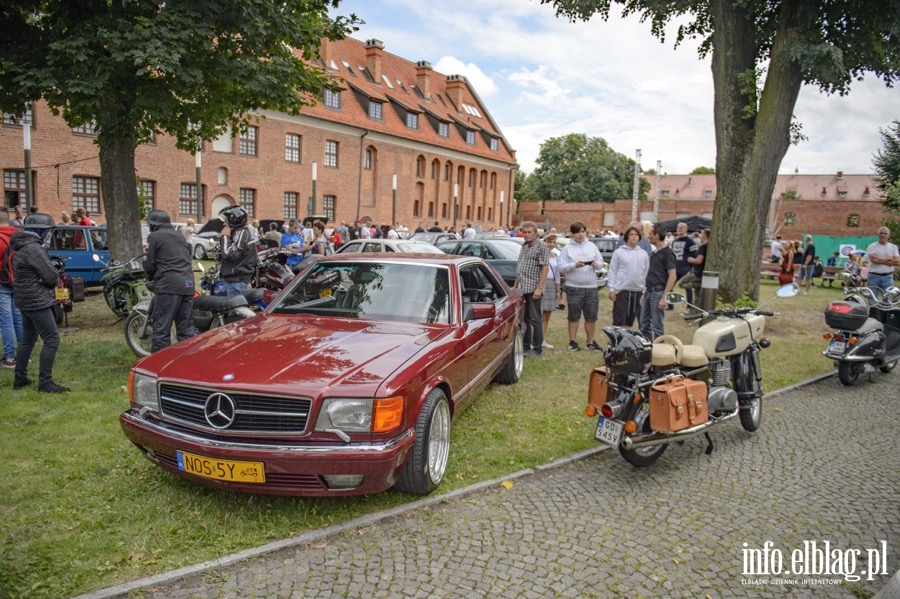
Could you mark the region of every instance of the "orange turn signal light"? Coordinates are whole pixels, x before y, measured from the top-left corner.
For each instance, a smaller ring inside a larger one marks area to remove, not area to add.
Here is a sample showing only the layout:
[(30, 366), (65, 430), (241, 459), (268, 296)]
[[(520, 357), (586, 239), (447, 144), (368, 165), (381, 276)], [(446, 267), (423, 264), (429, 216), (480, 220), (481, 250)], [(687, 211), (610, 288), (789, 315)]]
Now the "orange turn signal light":
[(633, 434), (637, 430), (637, 426), (635, 422), (636, 421), (630, 420), (624, 424), (624, 431), (629, 434)]
[(855, 344), (858, 342), (858, 338), (854, 336), (850, 336), (848, 340), (850, 345), (854, 345)]
[(633, 401), (633, 405), (638, 405), (640, 402), (642, 398), (641, 394), (639, 393), (637, 393), (634, 398)]
[(133, 403), (134, 394), (133, 389), (134, 391), (134, 376), (135, 376), (133, 371), (129, 371), (127, 382), (127, 389), (129, 400), (129, 402)]
[(832, 338), (830, 337), (832, 337), (830, 333), (824, 333), (822, 338), (827, 340)]
[(396, 396), (391, 398), (379, 399), (374, 400), (373, 415), (372, 432), (377, 433), (388, 432), (397, 428), (401, 424), (405, 401), (403, 396)]
[(588, 404), (585, 408), (584, 412), (587, 417), (594, 417), (597, 413), (596, 407), (592, 405)]

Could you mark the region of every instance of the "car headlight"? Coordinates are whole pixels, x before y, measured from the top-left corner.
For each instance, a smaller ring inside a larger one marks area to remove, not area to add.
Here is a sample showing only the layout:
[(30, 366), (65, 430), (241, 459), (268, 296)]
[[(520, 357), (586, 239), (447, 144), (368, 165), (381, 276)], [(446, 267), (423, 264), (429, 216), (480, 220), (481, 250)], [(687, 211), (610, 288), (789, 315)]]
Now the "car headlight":
[(326, 398), (319, 412), (315, 428), (316, 432), (333, 432), (337, 430), (344, 432), (371, 432), (376, 433), (389, 432), (401, 425), (405, 402), (403, 395), (394, 397), (377, 399), (367, 398)]
[(135, 405), (155, 411), (159, 411), (159, 401), (157, 389), (157, 378), (141, 374), (131, 371), (129, 377), (129, 397), (131, 402)]

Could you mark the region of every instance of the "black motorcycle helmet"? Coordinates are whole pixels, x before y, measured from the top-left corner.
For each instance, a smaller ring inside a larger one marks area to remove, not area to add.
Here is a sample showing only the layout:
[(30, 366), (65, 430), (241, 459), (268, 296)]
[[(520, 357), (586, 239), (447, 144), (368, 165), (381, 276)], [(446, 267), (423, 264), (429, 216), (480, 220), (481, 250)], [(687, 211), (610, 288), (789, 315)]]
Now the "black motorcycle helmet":
[(166, 211), (157, 209), (155, 209), (150, 211), (146, 218), (146, 221), (149, 226), (151, 232), (155, 231), (163, 224), (170, 225), (171, 221), (170, 217)]
[(24, 219), (23, 224), (24, 230), (37, 234), (41, 239), (43, 241), (49, 231), (55, 224), (53, 217), (47, 214), (39, 213), (33, 213), (35, 214), (30, 214)]
[(627, 328), (613, 326), (602, 329), (608, 339), (607, 348), (604, 354), (604, 359), (606, 367), (616, 373), (624, 373), (639, 374), (648, 369), (651, 363), (652, 345), (641, 333)]
[(245, 226), (248, 220), (248, 215), (246, 210), (239, 206), (234, 205), (223, 209), (219, 213), (219, 218), (228, 223), (229, 227), (233, 229)]

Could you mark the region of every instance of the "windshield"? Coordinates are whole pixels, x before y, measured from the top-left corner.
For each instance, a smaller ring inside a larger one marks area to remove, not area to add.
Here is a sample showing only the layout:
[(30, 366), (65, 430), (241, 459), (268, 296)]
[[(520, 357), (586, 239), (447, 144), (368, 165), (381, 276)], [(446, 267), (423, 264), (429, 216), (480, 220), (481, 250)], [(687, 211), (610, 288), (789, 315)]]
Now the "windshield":
[(491, 251), (500, 259), (514, 260), (518, 260), (522, 247), (518, 244), (505, 241), (499, 241), (494, 243), (490, 244)]
[(449, 324), (450, 302), (448, 268), (441, 266), (392, 263), (383, 264), (368, 262), (338, 262), (316, 263), (309, 267), (297, 284), (292, 286), (269, 311), (276, 314), (311, 314), (393, 321)]
[(433, 245), (424, 243), (412, 243), (402, 242), (397, 244), (397, 251), (411, 253), (433, 253), (440, 254), (445, 253)]

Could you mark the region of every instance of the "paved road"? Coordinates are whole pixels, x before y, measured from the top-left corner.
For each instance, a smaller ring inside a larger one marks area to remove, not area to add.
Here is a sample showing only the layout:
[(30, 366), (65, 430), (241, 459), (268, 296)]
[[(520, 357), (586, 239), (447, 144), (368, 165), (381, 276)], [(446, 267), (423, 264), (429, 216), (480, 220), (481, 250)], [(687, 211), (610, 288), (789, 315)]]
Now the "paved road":
[[(611, 451), (593, 453), (560, 465), (510, 477), (511, 489), (496, 481), (477, 490), (420, 502), (407, 509), (267, 547), (265, 552), (248, 552), (178, 578), (160, 577), (132, 596), (143, 598), (280, 598), (471, 597), (512, 598), (581, 597), (596, 598), (869, 597), (887, 584), (900, 565), (900, 374), (894, 372), (846, 389), (833, 377), (771, 397), (765, 402), (763, 427), (753, 435), (744, 432), (735, 420), (714, 433), (717, 451), (707, 457), (703, 437), (669, 448), (660, 461), (649, 469), (636, 470)], [(753, 555), (759, 566), (793, 568), (792, 556), (814, 573), (813, 555), (828, 556), (831, 570), (849, 574), (752, 574), (745, 564)], [(95, 593), (93, 597), (128, 596), (121, 588)], [(862, 575), (858, 583), (844, 580), (873, 569), (888, 574)]]

